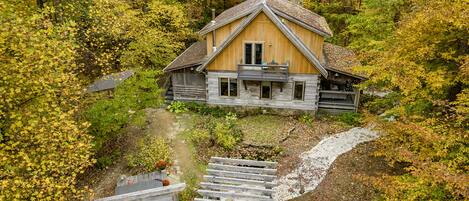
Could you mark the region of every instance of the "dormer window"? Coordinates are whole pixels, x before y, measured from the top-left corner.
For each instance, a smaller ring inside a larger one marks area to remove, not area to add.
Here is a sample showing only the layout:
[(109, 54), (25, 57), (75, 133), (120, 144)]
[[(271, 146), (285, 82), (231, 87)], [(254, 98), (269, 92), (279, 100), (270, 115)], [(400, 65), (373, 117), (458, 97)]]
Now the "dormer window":
[(249, 42), (244, 44), (244, 60), (245, 64), (262, 64), (263, 50), (264, 50), (263, 45), (263, 43), (257, 42)]

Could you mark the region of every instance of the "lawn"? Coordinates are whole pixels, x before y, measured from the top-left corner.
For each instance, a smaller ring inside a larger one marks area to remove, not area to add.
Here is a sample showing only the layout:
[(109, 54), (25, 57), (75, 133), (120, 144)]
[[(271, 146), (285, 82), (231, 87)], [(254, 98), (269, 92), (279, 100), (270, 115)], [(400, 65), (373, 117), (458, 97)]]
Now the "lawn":
[(294, 125), (293, 124), (294, 119), (291, 119), (287, 117), (278, 116), (270, 115), (257, 115), (253, 116), (249, 116), (242, 118), (237, 121), (237, 124), (243, 133), (243, 142), (247, 144), (256, 145), (264, 145), (275, 146), (279, 144), (280, 142), (286, 138), (288, 134), (288, 130), (292, 129)]

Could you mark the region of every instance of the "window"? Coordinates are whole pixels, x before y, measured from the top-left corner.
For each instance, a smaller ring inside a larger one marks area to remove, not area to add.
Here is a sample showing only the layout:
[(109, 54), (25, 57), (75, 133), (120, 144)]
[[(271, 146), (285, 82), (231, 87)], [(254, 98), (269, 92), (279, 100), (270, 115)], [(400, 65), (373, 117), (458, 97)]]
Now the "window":
[(261, 98), (264, 99), (271, 99), (271, 90), (272, 86), (271, 82), (262, 82), (261, 85)]
[(262, 53), (263, 49), (262, 44), (255, 44), (255, 64), (262, 64)]
[(245, 64), (262, 64), (263, 48), (263, 44), (261, 43), (245, 43), (244, 50), (244, 58)]
[(294, 100), (304, 100), (304, 92), (305, 84), (306, 83), (302, 82), (295, 81), (294, 84)]
[(237, 79), (235, 78), (219, 78), (219, 86), (220, 96), (235, 97), (238, 95), (238, 86)]
[(245, 46), (245, 64), (252, 64), (252, 51), (253, 47), (252, 49), (252, 44), (250, 43), (246, 43)]

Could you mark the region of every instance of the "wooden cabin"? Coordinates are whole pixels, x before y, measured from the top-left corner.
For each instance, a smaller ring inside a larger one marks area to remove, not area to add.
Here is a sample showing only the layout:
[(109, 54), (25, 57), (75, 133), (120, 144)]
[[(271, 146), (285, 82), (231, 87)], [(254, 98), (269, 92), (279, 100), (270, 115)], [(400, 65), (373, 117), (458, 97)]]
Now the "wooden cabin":
[(171, 76), (171, 82), (167, 92), (168, 97), (173, 100), (186, 101), (203, 101), (210, 105), (247, 106), (291, 109), (298, 110), (316, 111), (320, 108), (339, 110), (357, 110), (360, 93), (354, 86), (365, 78), (350, 71), (354, 65), (359, 65), (353, 53), (345, 48), (324, 42), (325, 38), (331, 37), (332, 33), (324, 17), (310, 11), (297, 4), (284, 0), (248, 0), (223, 12), (198, 32), (203, 39), (193, 44), (163, 70)]

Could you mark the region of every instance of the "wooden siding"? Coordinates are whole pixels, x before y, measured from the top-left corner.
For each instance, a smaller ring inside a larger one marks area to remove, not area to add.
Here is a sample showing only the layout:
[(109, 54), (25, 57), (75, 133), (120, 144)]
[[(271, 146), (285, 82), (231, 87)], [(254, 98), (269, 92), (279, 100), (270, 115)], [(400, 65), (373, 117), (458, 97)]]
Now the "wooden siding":
[[(229, 24), (226, 25), (215, 30), (216, 38), (215, 36), (216, 43), (216, 47), (219, 47), (222, 42), (238, 27), (244, 18), (240, 18), (240, 19), (234, 21)], [(207, 55), (211, 54), (213, 52), (212, 41), (212, 32), (211, 32), (206, 35), (207, 41)]]
[(311, 64), (308, 60), (288, 39), (264, 13), (260, 13), (218, 56), (208, 65), (207, 70), (210, 71), (236, 71), (238, 63), (242, 62), (243, 56), (243, 47), (245, 42), (256, 41), (264, 42), (264, 51), (263, 62), (269, 62), (274, 60), (278, 63), (284, 63), (289, 62), (290, 64), (289, 73), (296, 74), (320, 74), (316, 67)]
[[(287, 83), (272, 83), (272, 99), (260, 99), (260, 81), (246, 81), (238, 80), (238, 97), (223, 97), (219, 96), (219, 78), (236, 78), (238, 73), (230, 72), (213, 72), (209, 71), (207, 77), (207, 86), (208, 92), (207, 103), (215, 105), (245, 106), (264, 107), (292, 109), (307, 110), (316, 110), (319, 97), (319, 93), (318, 89), (320, 80), (319, 75), (303, 74), (290, 75)], [(294, 81), (305, 81), (304, 101), (293, 100), (293, 87)]]
[(305, 28), (297, 24), (286, 19), (282, 18), (282, 22), (294, 32), (296, 36), (298, 36), (302, 41), (315, 55), (321, 62), (324, 62), (323, 49), (324, 41), (324, 37)]
[(205, 101), (206, 97), (206, 91), (205, 76), (202, 74), (189, 69), (184, 69), (176, 71), (171, 73), (172, 88), (174, 96), (174, 100), (185, 100), (189, 101), (191, 100), (198, 101)]

